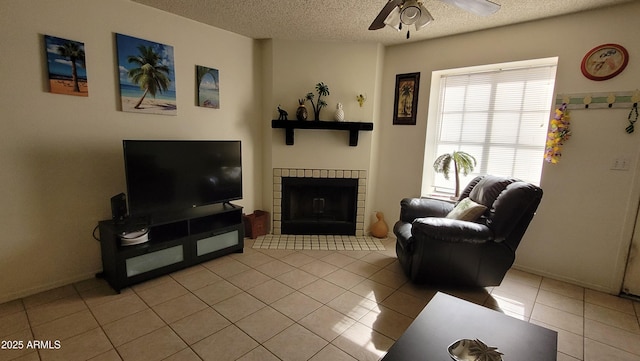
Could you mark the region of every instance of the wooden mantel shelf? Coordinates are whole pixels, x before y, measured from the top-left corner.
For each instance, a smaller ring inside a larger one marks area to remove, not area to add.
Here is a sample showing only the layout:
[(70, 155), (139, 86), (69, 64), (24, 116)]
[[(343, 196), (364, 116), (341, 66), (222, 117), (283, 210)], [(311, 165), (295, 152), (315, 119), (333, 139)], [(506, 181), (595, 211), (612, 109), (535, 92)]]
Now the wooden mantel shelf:
[(373, 131), (373, 123), (369, 122), (355, 122), (319, 121), (279, 120), (272, 120), (272, 128), (276, 128), (285, 129), (286, 143), (288, 145), (294, 145), (294, 129), (311, 129), (338, 130), (349, 131), (349, 146), (357, 146), (359, 133), (361, 131)]

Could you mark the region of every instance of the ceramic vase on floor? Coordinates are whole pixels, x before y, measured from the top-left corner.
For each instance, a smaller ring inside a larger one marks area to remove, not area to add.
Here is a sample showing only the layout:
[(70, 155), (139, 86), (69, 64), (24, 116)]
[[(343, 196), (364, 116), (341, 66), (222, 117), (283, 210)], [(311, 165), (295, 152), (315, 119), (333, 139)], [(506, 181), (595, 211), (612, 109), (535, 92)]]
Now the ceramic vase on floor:
[(388, 234), (389, 230), (388, 226), (386, 223), (384, 219), (384, 214), (381, 212), (376, 212), (375, 217), (376, 215), (377, 221), (371, 225), (371, 235), (377, 238), (386, 238)]

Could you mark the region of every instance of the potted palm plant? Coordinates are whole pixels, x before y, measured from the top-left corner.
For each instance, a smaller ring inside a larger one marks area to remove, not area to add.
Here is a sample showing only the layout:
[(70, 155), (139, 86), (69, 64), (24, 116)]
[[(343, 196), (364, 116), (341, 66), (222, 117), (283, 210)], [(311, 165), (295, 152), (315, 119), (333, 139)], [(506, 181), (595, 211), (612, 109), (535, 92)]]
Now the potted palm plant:
[(453, 164), (455, 176), (455, 193), (454, 197), (458, 199), (460, 190), (459, 177), (459, 173), (462, 172), (465, 176), (472, 172), (477, 163), (475, 158), (471, 155), (462, 151), (453, 151), (455, 152), (442, 154), (435, 160), (433, 165), (434, 169), (437, 173), (442, 173), (447, 181), (449, 178), (449, 173), (451, 169), (451, 163), (453, 160)]

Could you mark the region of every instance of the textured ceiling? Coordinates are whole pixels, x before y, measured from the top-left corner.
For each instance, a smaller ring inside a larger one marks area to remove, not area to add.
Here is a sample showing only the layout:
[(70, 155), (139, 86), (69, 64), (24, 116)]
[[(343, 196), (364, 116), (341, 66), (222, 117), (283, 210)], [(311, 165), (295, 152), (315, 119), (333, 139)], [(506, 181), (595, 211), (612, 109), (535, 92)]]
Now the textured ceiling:
[(636, 0), (492, 0), (502, 6), (498, 12), (488, 17), (480, 17), (438, 0), (422, 0), (425, 6), (436, 19), (424, 29), (418, 32), (412, 30), (410, 39), (406, 40), (406, 31), (398, 32), (388, 27), (373, 31), (367, 29), (388, 0), (239, 0), (130, 0), (255, 39), (267, 39), (341, 41), (375, 42), (390, 45), (446, 36), (512, 24), (615, 5)]

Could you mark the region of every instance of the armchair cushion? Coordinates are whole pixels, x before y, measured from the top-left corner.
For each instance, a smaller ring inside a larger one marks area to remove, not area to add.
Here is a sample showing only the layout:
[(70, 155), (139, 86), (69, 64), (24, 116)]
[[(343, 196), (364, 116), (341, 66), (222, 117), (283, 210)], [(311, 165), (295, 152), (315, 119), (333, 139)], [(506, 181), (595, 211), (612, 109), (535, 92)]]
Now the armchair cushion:
[[(492, 228), (497, 242), (503, 241), (515, 233), (521, 238), (536, 210), (542, 196), (542, 190), (534, 185), (522, 182), (516, 182), (508, 185), (505, 190), (496, 200), (491, 211), (491, 218), (487, 220), (487, 225)], [(519, 224), (525, 223), (524, 228)]]
[(459, 220), (466, 221), (474, 221), (480, 217), (487, 209), (487, 207), (481, 204), (477, 203), (473, 201), (469, 198), (465, 198), (458, 203), (447, 215), (446, 218)]
[(493, 239), (493, 232), (485, 225), (477, 223), (465, 221), (443, 218), (427, 217), (429, 218), (420, 218), (415, 220), (412, 225), (411, 232), (416, 239), (424, 239), (427, 237), (435, 241), (439, 241), (453, 243), (469, 243), (471, 244), (484, 243)]
[(406, 198), (401, 200), (401, 210), (400, 217), (401, 221), (411, 223), (415, 218), (430, 217), (445, 217), (455, 206), (451, 203), (441, 200), (426, 198)]
[(492, 207), (496, 199), (509, 184), (516, 182), (516, 179), (498, 177), (490, 175), (487, 175), (477, 182), (477, 183), (469, 193), (469, 198), (475, 202), (485, 205), (487, 207)]

